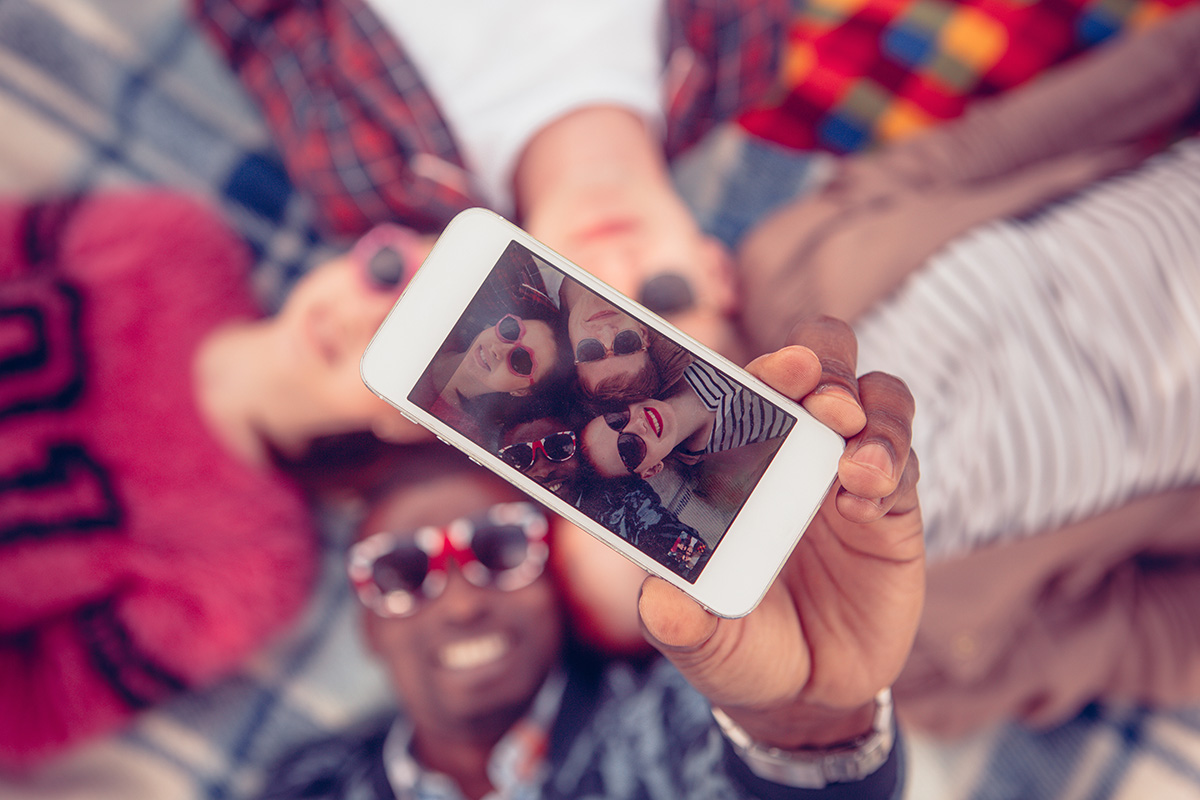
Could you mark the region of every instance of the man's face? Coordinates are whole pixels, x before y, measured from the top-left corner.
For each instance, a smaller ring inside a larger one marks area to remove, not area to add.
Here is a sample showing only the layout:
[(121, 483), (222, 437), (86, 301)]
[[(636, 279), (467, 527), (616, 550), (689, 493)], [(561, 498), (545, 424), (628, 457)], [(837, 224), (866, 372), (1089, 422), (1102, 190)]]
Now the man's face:
[[(591, 420), (584, 428), (581, 434), (582, 443), (592, 464), (598, 473), (607, 477), (619, 477), (634, 474), (644, 478), (652, 477), (662, 469), (664, 459), (685, 437), (680, 422), (671, 405), (663, 401), (652, 399), (628, 405), (626, 412), (601, 415)], [(620, 438), (623, 434), (632, 439), (631, 443), (626, 445), (626, 452), (644, 446), (645, 456), (637, 462), (636, 469), (621, 458)]]
[(685, 280), (694, 303), (688, 308), (651, 308), (705, 344), (720, 350), (726, 349), (732, 334), (729, 318), (737, 303), (732, 256), (722, 243), (699, 228), (690, 211), (675, 193), (665, 188), (661, 191), (639, 194), (618, 216), (602, 215), (594, 224), (584, 221), (543, 240), (557, 251), (632, 298), (642, 298), (642, 290), (647, 281), (662, 275), (677, 275)]
[[(523, 715), (560, 653), (564, 633), (558, 598), (548, 577), (543, 575), (528, 586), (514, 591), (477, 587), (467, 582), (452, 564), (445, 591), (405, 618), (383, 618), (365, 611), (366, 634), (417, 729), (447, 737), (475, 740), (500, 734)], [(375, 507), (360, 530), (364, 536), (380, 530), (409, 531), (424, 525), (445, 525), (454, 519), (482, 512), (495, 503), (525, 499), (514, 488), (481, 470), (463, 471), (398, 492)]]
[[(578, 377), (586, 392), (594, 392), (603, 381), (629, 379), (645, 370), (649, 364), (649, 353), (644, 347), (648, 342), (649, 333), (647, 327), (588, 290), (567, 282), (564, 286), (564, 300), (568, 307), (568, 333), (573, 354), (577, 353), (580, 343), (589, 339), (597, 340), (605, 350), (605, 358), (575, 365)], [(642, 349), (623, 355), (613, 354), (615, 338), (624, 331), (630, 331), (638, 337), (643, 345)]]
[[(579, 467), (579, 457), (577, 453), (564, 461), (551, 461), (540, 448), (534, 448), (534, 462), (528, 469), (524, 470), (525, 474), (563, 499), (573, 503), (578, 497), (578, 489), (576, 479)], [(534, 442), (552, 434), (570, 430), (565, 422), (552, 416), (518, 424), (505, 433), (501, 445), (506, 446), (516, 443)]]

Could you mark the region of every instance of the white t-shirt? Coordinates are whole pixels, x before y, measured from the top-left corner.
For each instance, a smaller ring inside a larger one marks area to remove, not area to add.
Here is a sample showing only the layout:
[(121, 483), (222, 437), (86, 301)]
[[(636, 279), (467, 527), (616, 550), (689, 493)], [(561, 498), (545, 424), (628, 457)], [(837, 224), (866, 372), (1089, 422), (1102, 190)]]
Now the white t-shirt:
[(663, 0), (367, 0), (377, 14), (399, 39), (421, 74), (451, 128), (476, 186), (494, 210), (510, 215), (513, 209), (512, 178), (516, 162), (529, 139), (550, 121), (580, 107), (597, 103), (631, 108), (657, 127), (662, 127)]

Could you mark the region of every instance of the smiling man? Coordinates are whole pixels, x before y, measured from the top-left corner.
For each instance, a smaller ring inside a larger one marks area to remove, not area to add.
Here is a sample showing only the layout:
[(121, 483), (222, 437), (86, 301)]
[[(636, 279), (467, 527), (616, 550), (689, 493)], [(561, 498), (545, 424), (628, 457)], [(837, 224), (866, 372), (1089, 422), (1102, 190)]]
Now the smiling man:
[(503, 432), (498, 454), (505, 463), (522, 472), (567, 502), (573, 504), (580, 498), (580, 461), (577, 455), (577, 435), (570, 422), (558, 416), (547, 416), (517, 423)]
[[(429, 769), (455, 776), (467, 797), (484, 796), (491, 785), (487, 767), (491, 749), (526, 712), (558, 661), (564, 638), (564, 624), (553, 585), (544, 578), (546, 515), (510, 486), (483, 473), (451, 466), (447, 474), (393, 493), (376, 506), (360, 530), (366, 535), (352, 557), (365, 559), (371, 569), (368, 584), (391, 607), (377, 606), (363, 617), (371, 650), (378, 656), (406, 710), (407, 724), (396, 727), (389, 739), (397, 759), (404, 753)], [(395, 596), (414, 586), (411, 597), (421, 596), (407, 612), (397, 612)], [(383, 550), (367, 550), (380, 532), (397, 537)], [(424, 603), (438, 580), (445, 582), (436, 602)], [(442, 535), (453, 530), (463, 536), (457, 544)], [(487, 576), (484, 589), (474, 585), (476, 573)], [(561, 679), (545, 691), (562, 690)], [(450, 558), (458, 558), (458, 568), (450, 568)], [(419, 775), (415, 766), (405, 774)], [(424, 550), (437, 551), (431, 559)]]

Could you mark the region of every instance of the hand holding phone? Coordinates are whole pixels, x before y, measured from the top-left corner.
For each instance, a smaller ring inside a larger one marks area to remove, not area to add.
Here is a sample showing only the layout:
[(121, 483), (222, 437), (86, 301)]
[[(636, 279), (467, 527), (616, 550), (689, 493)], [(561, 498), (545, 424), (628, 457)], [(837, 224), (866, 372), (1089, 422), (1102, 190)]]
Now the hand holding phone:
[(891, 685), (908, 655), (920, 614), (924, 583), (924, 548), (916, 488), (919, 471), (916, 455), (909, 452), (913, 401), (902, 381), (877, 373), (855, 379), (855, 341), (847, 325), (827, 318), (809, 321), (795, 329), (792, 341), (813, 349), (787, 348), (754, 361), (747, 370), (794, 399), (848, 439), (839, 468), (837, 490), (829, 495), (762, 604), (748, 616), (735, 620), (714, 618), (667, 583), (648, 577), (638, 607), (648, 634), (695, 686), (734, 718), (756, 741), (789, 749), (851, 739), (871, 724), (869, 703), (880, 689)]
[(368, 347), (360, 367), (366, 385), (413, 419), (650, 572), (679, 587), (713, 613), (734, 618), (746, 614), (758, 603), (818, 508), (835, 475), (844, 440), (789, 399), (711, 351), (489, 211), (471, 210), (453, 220)]

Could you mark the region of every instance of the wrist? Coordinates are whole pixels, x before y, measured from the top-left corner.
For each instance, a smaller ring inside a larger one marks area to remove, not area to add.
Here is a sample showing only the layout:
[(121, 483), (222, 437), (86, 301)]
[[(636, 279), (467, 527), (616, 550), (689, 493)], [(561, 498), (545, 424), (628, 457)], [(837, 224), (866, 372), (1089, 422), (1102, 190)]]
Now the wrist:
[(857, 738), (870, 732), (878, 705), (878, 695), (862, 705), (851, 708), (837, 708), (819, 704), (799, 702), (766, 711), (751, 711), (739, 708), (726, 708), (722, 711), (755, 741), (767, 746), (789, 749), (832, 747)]
[[(766, 780), (802, 788), (821, 788), (831, 783), (863, 780), (888, 762), (895, 743), (895, 727), (890, 688), (878, 694), (872, 703), (847, 715), (825, 717), (833, 710), (818, 711), (816, 719), (799, 719), (785, 736), (777, 723), (756, 728), (772, 730), (768, 741), (758, 739), (723, 711), (714, 707), (713, 714), (724, 735), (738, 756), (755, 775)], [(870, 715), (865, 728), (861, 723), (863, 711)], [(829, 722), (832, 726), (817, 734), (822, 722)], [(848, 737), (840, 738), (847, 730), (852, 732)], [(793, 706), (791, 713), (801, 716)]]

